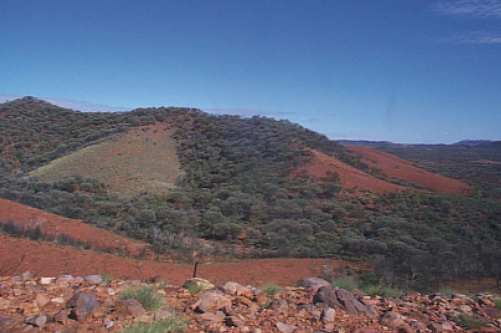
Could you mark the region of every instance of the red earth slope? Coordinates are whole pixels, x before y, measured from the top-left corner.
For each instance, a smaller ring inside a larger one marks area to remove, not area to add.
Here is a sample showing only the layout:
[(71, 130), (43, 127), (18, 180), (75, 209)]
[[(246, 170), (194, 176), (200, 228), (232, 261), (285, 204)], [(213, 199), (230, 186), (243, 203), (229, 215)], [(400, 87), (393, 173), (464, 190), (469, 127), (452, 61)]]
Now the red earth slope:
[(8, 200), (0, 198), (0, 223), (6, 223), (10, 222), (25, 228), (35, 228), (39, 227), (43, 234), (52, 236), (65, 235), (71, 238), (88, 244), (93, 248), (103, 250), (117, 250), (132, 256), (139, 256), (149, 251), (149, 245), (143, 242), (132, 240), (103, 229), (87, 224), (80, 220), (66, 218), (55, 214), (50, 213), (31, 207)]
[[(191, 264), (181, 264), (162, 262), (150, 260), (140, 260), (86, 250), (80, 250), (67, 246), (63, 246), (47, 242), (40, 242), (0, 235), (0, 276), (18, 274), (29, 270), (37, 276), (56, 276), (62, 274), (84, 275), (93, 274), (109, 274), (115, 278), (138, 279), (144, 280), (159, 276), (170, 283), (179, 284), (191, 276), (193, 268)], [(252, 259), (229, 262), (205, 263), (199, 266), (199, 276), (215, 282), (236, 281), (242, 283), (260, 285), (264, 283), (273, 282), (282, 285), (294, 285), (299, 279), (309, 276), (319, 276), (325, 267), (334, 270), (348, 266), (354, 269), (367, 269), (361, 264), (354, 265), (344, 260), (322, 259)]]
[(361, 157), (363, 162), (374, 168), (378, 169), (387, 176), (393, 178), (408, 182), (436, 192), (456, 194), (467, 194), (471, 188), (467, 184), (455, 179), (436, 174), (415, 166), (411, 162), (402, 159), (392, 154), (366, 147), (360, 146), (352, 146), (348, 145), (347, 148)]
[(334, 173), (338, 175), (342, 188), (357, 191), (367, 191), (377, 193), (381, 193), (396, 192), (406, 190), (405, 187), (382, 180), (372, 176), (341, 161), (332, 156), (323, 153), (316, 150), (310, 149), (309, 151), (312, 155), (311, 159), (303, 166), (293, 171), (292, 175), (297, 177), (304, 176), (312, 177), (313, 179), (322, 180)]

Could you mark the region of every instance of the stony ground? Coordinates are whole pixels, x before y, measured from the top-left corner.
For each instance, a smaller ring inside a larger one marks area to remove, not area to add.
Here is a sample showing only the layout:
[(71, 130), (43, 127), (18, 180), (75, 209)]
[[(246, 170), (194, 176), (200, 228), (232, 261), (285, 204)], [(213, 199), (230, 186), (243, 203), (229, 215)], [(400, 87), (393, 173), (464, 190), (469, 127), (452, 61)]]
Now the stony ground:
[[(230, 281), (216, 287), (206, 280), (198, 279), (189, 280), (182, 286), (172, 286), (160, 281), (141, 282), (137, 281), (109, 280), (99, 275), (76, 277), (68, 275), (53, 277), (35, 277), (27, 271), (20, 276), (0, 277), (0, 333), (35, 332), (79, 333), (88, 332), (120, 332), (138, 322), (175, 322), (181, 326), (185, 326), (184, 330), (156, 331), (139, 330), (133, 332), (195, 332), (244, 332), (259, 333), (274, 332), (289, 333), (346, 332), (363, 333), (386, 332), (501, 332), (501, 311), (497, 309), (492, 296), (480, 295), (473, 297), (456, 294), (450, 296), (411, 294), (395, 299), (367, 296), (332, 287), (327, 281), (317, 278), (306, 278), (296, 287), (279, 288), (272, 286), (260, 289)], [(130, 291), (139, 292), (143, 296), (131, 297)]]

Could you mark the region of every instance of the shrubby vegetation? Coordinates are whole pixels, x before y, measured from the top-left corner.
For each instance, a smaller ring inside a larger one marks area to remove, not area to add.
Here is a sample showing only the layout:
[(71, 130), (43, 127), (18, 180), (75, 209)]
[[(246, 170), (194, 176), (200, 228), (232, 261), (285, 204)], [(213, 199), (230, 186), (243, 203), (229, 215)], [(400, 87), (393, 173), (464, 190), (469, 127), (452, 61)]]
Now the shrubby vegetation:
[[(443, 280), (459, 277), (494, 276), (501, 280), (501, 204), (486, 194), (469, 198), (421, 193), (404, 193), (381, 196), (339, 196), (339, 184), (336, 177), (319, 183), (306, 178), (291, 178), (290, 171), (308, 159), (303, 148), (312, 147), (362, 169), (372, 172), (341, 146), (318, 134), (288, 122), (259, 117), (244, 119), (233, 116), (211, 116), (196, 110), (171, 108), (141, 109), (126, 113), (79, 113), (63, 109), (35, 100), (27, 99), (0, 105), (0, 196), (73, 218), (79, 218), (95, 225), (150, 242), (159, 251), (191, 252), (195, 248), (206, 254), (221, 254), (235, 244), (246, 249), (242, 255), (252, 256), (343, 257), (369, 259), (374, 263), (381, 285), (423, 289), (439, 286)], [(149, 124), (155, 121), (166, 121), (175, 126), (179, 156), (185, 176), (170, 194), (159, 196), (144, 194), (129, 200), (109, 194), (105, 186), (92, 179), (75, 177), (48, 184), (24, 177), (27, 172), (69, 152), (125, 130), (130, 127)]]

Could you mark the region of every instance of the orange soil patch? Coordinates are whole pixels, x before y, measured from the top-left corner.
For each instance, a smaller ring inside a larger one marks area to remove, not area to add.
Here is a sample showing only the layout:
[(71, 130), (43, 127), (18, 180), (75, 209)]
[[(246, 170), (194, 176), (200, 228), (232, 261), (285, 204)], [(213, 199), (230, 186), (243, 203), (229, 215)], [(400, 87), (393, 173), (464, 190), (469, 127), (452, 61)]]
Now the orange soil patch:
[(363, 162), (370, 166), (378, 169), (386, 175), (390, 177), (406, 181), (420, 186), (433, 191), (445, 193), (460, 194), (465, 194), (469, 192), (470, 188), (468, 185), (458, 180), (454, 179), (430, 172), (415, 166), (410, 162), (402, 159), (392, 154), (376, 150), (371, 148), (359, 146), (347, 146), (347, 148), (361, 156)]
[(316, 150), (310, 149), (312, 156), (307, 164), (293, 171), (292, 176), (308, 176), (318, 180), (324, 179), (334, 173), (338, 175), (341, 185), (344, 189), (348, 189), (362, 191), (368, 191), (378, 193), (382, 193), (402, 191), (406, 189), (405, 187), (395, 184), (390, 183), (372, 176), (345, 163), (333, 157)]
[(160, 194), (168, 193), (175, 185), (176, 181), (182, 174), (177, 156), (175, 140), (171, 138), (172, 130), (168, 124), (159, 122), (152, 125), (132, 128), (126, 132), (109, 138), (103, 141), (76, 151), (53, 161), (31, 172), (30, 175), (48, 182), (57, 181), (67, 177), (77, 176), (93, 178), (107, 185), (110, 191), (123, 196), (132, 196), (146, 192)]
[(4, 223), (11, 222), (19, 226), (26, 228), (34, 228), (39, 227), (43, 234), (54, 236), (65, 235), (71, 238), (88, 244), (95, 249), (108, 250), (117, 250), (132, 256), (140, 256), (145, 252), (149, 252), (150, 246), (146, 243), (129, 239), (100, 228), (87, 224), (80, 220), (66, 218), (34, 208), (8, 200), (0, 199), (0, 222)]
[[(159, 276), (166, 281), (178, 285), (191, 276), (192, 272), (192, 265), (169, 263), (147, 260), (140, 260), (85, 250), (78, 250), (71, 247), (44, 242), (39, 242), (0, 235), (0, 276), (18, 274), (28, 270), (38, 276), (52, 276), (63, 274), (83, 275), (108, 273), (116, 278), (144, 280)], [(231, 262), (209, 263), (199, 265), (198, 276), (218, 283), (230, 280), (248, 284), (259, 285), (265, 283), (272, 282), (282, 285), (293, 285), (301, 278), (309, 276), (319, 276), (326, 266), (336, 269), (350, 267), (356, 268), (358, 266), (345, 261), (328, 259), (256, 259)]]

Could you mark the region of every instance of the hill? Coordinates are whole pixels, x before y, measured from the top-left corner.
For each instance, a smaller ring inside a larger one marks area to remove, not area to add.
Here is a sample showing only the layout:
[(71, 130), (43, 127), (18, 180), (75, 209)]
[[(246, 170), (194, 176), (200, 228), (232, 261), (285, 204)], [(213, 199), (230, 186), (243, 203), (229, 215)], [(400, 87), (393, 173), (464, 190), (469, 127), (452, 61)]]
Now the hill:
[(167, 124), (155, 123), (156, 124), (132, 128), (124, 132), (102, 140), (98, 143), (80, 149), (72, 153), (56, 159), (45, 165), (32, 171), (28, 174), (43, 181), (51, 182), (59, 179), (78, 176), (86, 178), (92, 178), (105, 185), (109, 191), (120, 195), (134, 196), (144, 192), (159, 194), (166, 193), (175, 186), (176, 181), (181, 174), (179, 163), (176, 152), (175, 143), (171, 138), (171, 132)]
[[(424, 191), (407, 180), (403, 182), (378, 170), (354, 152), (322, 135), (287, 121), (258, 117), (216, 116), (188, 108), (150, 108), (118, 113), (84, 113), (58, 107), (33, 98), (25, 98), (0, 105), (0, 197), (70, 218), (80, 220), (151, 244), (158, 253), (180, 253), (189, 258), (195, 251), (206, 257), (331, 257), (336, 256), (374, 262), (380, 278), (391, 284), (417, 288), (433, 288), (449, 278), (495, 276), (501, 268), (492, 263), (500, 262), (501, 234), (501, 206), (492, 192), (479, 192), (475, 182), (443, 172), (438, 173), (476, 185), (468, 196)], [(474, 159), (495, 161), (496, 152), (488, 155), (477, 154)], [(427, 163), (414, 162), (420, 167)], [(434, 179), (445, 179), (433, 174)]]
[(417, 167), (411, 163), (391, 154), (367, 147), (357, 146), (348, 146), (349, 150), (360, 155), (363, 162), (373, 168), (377, 169), (385, 175), (392, 178), (405, 181), (432, 191), (455, 194), (467, 194), (469, 191), (469, 186), (463, 182), (436, 174)]

